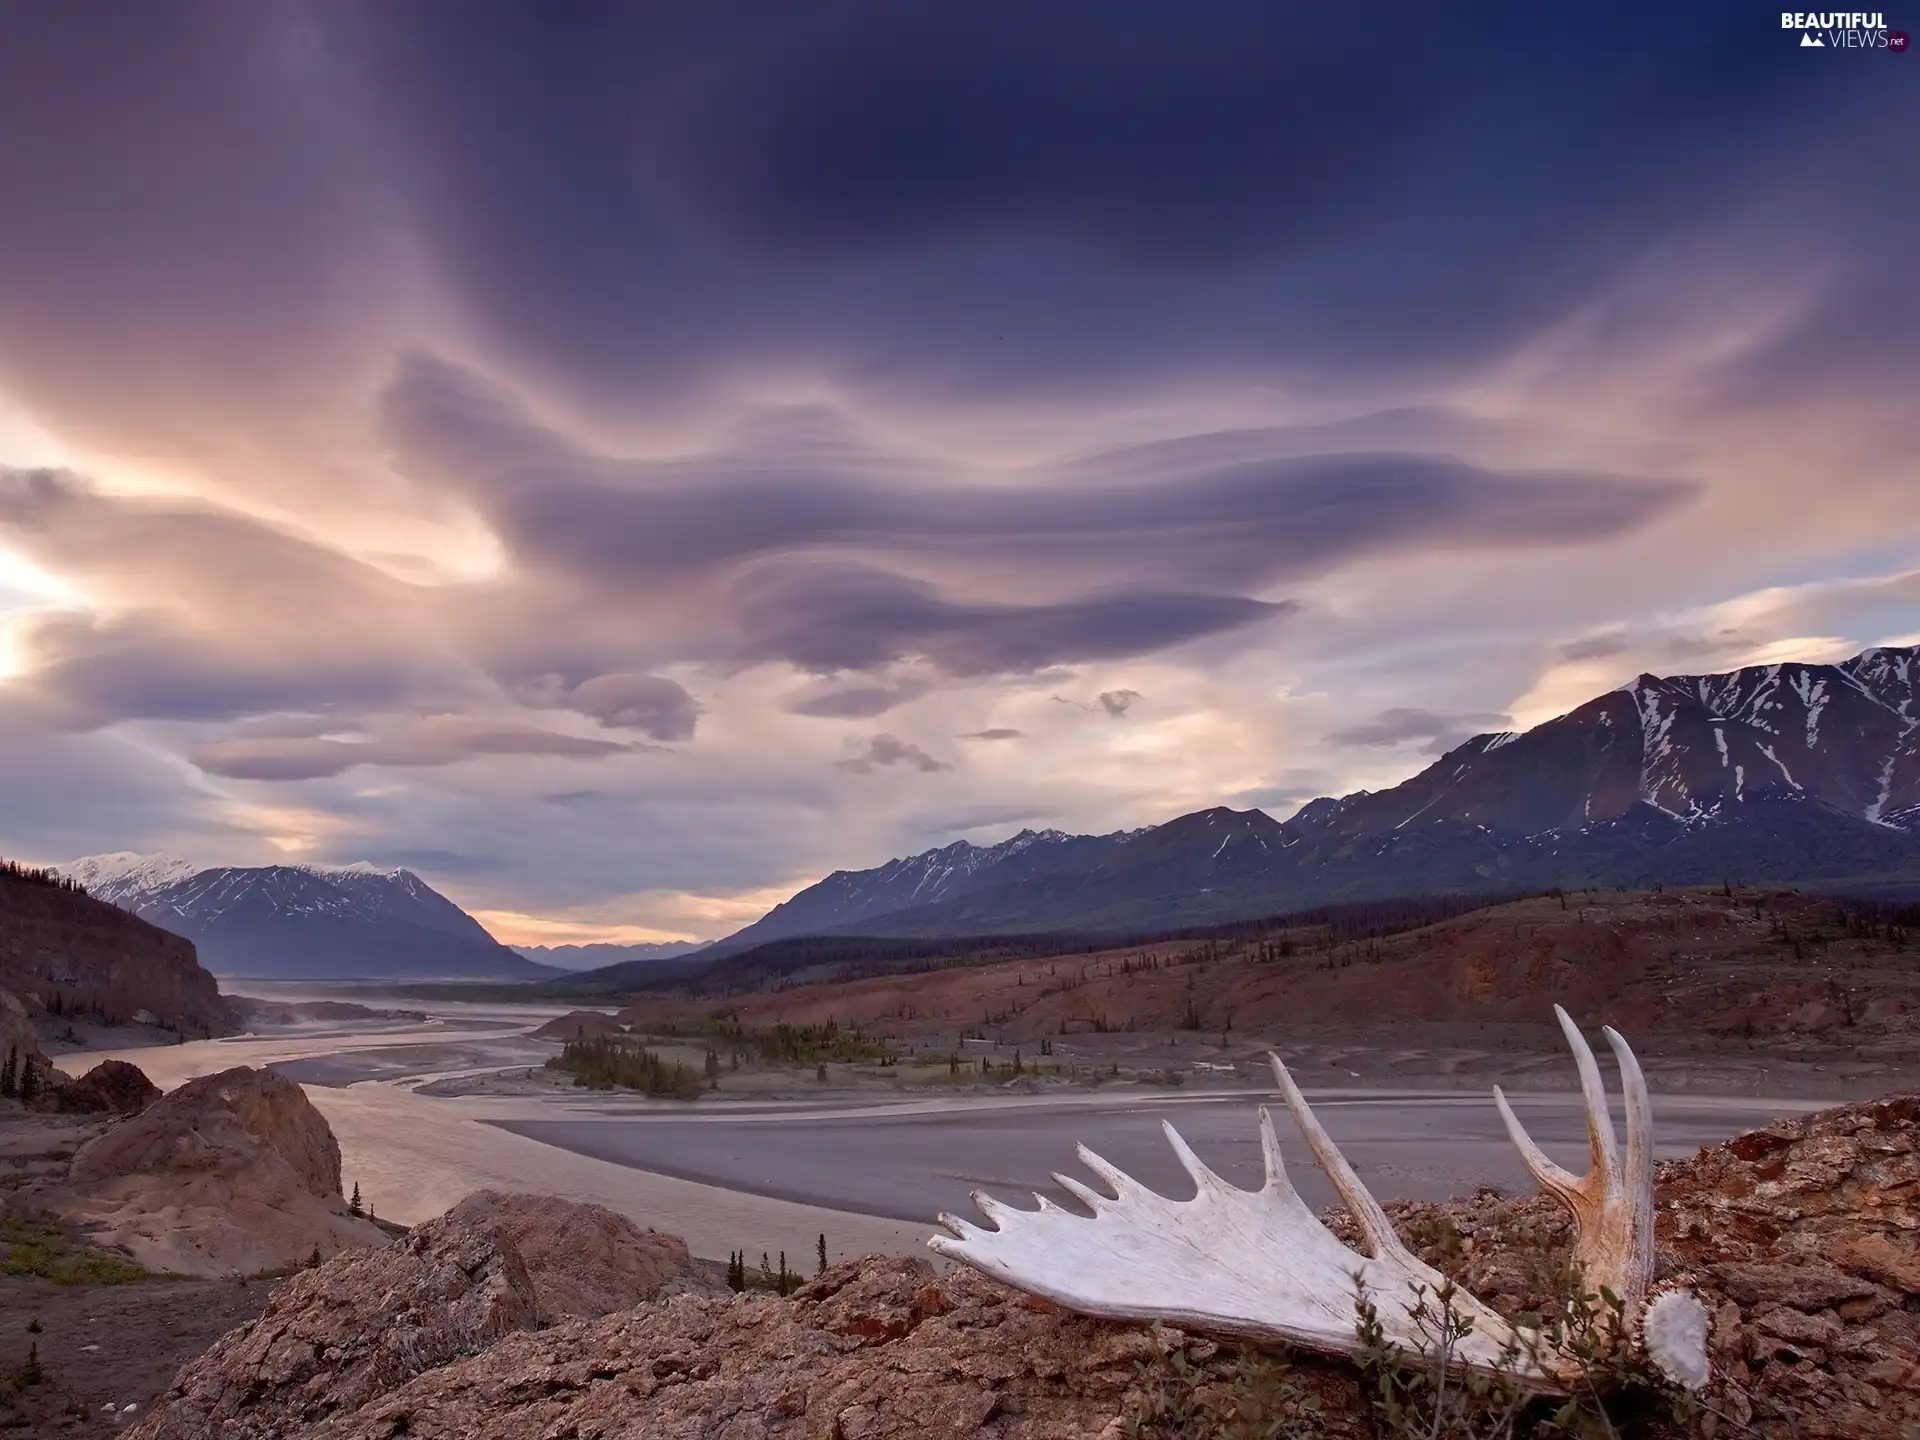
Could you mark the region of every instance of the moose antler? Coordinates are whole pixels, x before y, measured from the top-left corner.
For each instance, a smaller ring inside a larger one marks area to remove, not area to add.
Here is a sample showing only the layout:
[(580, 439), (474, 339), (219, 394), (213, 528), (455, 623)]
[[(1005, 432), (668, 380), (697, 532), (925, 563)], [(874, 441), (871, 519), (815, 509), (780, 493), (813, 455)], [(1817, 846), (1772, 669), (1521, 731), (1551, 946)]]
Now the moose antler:
[[(1548, 1334), (1515, 1325), (1426, 1265), (1399, 1240), (1384, 1212), (1328, 1136), (1278, 1057), (1269, 1055), (1288, 1110), (1361, 1231), (1367, 1254), (1347, 1248), (1313, 1215), (1289, 1182), (1269, 1111), (1258, 1112), (1267, 1180), (1257, 1193), (1232, 1186), (1202, 1163), (1169, 1123), (1162, 1128), (1198, 1192), (1190, 1202), (1162, 1197), (1080, 1145), (1078, 1159), (1115, 1193), (1111, 1198), (1063, 1174), (1052, 1178), (1094, 1212), (1089, 1220), (1036, 1195), (1038, 1211), (1017, 1210), (976, 1191), (973, 1202), (995, 1228), (985, 1229), (944, 1213), (938, 1218), (951, 1235), (931, 1238), (931, 1248), (1021, 1289), (1085, 1314), (1178, 1327), (1350, 1356), (1365, 1348), (1356, 1321), (1363, 1305), (1371, 1305), (1387, 1345), (1416, 1355), (1436, 1349), (1436, 1315), (1453, 1310), (1444, 1352), (1451, 1364), (1484, 1373), (1512, 1375), (1531, 1390), (1564, 1392), (1582, 1375), (1578, 1359)], [(1678, 1291), (1646, 1304), (1653, 1268), (1651, 1107), (1642, 1073), (1625, 1041), (1611, 1029), (1603, 1031), (1621, 1066), (1628, 1140), (1622, 1166), (1597, 1064), (1577, 1025), (1554, 1007), (1579, 1066), (1592, 1160), (1588, 1175), (1577, 1178), (1550, 1161), (1524, 1132), (1498, 1089), (1495, 1100), (1524, 1161), (1546, 1190), (1571, 1209), (1580, 1234), (1575, 1259), (1587, 1284), (1618, 1297), (1629, 1343), (1645, 1338), (1650, 1356), (1669, 1377), (1696, 1389), (1706, 1382), (1705, 1309), (1695, 1297)]]

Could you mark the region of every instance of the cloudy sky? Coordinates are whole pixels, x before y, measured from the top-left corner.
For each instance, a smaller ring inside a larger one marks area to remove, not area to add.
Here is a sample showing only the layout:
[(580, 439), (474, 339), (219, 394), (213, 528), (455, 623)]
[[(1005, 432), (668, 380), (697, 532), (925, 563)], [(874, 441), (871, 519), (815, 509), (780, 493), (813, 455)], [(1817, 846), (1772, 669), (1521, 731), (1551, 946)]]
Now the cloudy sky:
[(1756, 5), (1483, 6), (1471, 24), (1424, 4), (1153, 3), (527, 3), (0, 0), (0, 849), (43, 862), (126, 848), (219, 863), (368, 860), (413, 867), (515, 942), (723, 934), (828, 870), (1027, 826), (1106, 831), (1220, 803), (1286, 814), (1311, 795), (1395, 783), (1464, 734), (1542, 720), (1634, 675), (1843, 654), (1920, 633), (1920, 57), (1807, 48)]

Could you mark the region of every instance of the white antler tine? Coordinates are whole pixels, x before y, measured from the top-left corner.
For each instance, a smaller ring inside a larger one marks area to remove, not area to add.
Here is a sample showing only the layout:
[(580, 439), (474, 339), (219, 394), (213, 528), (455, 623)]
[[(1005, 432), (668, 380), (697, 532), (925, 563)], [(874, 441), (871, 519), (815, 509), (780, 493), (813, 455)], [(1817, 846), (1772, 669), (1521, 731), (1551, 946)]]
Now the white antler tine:
[(926, 1241), (928, 1248), (945, 1258), (978, 1268), (986, 1267), (987, 1273), (997, 1273), (990, 1247), (982, 1243), (990, 1232), (976, 1232), (963, 1239), (956, 1239), (946, 1235), (935, 1234)]
[(1554, 1010), (1576, 1060), (1588, 1124), (1591, 1177), (1601, 1186), (1617, 1183), (1619, 1175), (1617, 1147), (1607, 1095), (1593, 1052), (1578, 1026), (1561, 1006), (1555, 1005)]
[[(938, 1223), (947, 1230), (957, 1239), (963, 1241), (971, 1240), (984, 1233), (978, 1227), (967, 1221), (946, 1212), (941, 1212), (937, 1218)], [(931, 1242), (936, 1248), (941, 1248), (945, 1237), (935, 1237)]]
[(1181, 1164), (1195, 1183), (1197, 1193), (1196, 1198), (1223, 1187), (1225, 1182), (1203, 1162), (1198, 1157), (1169, 1121), (1163, 1120), (1161, 1124), (1170, 1145)]
[(1420, 1265), (1399, 1239), (1382, 1208), (1359, 1178), (1315, 1116), (1278, 1055), (1270, 1052), (1269, 1058), (1291, 1114), (1318, 1161), (1360, 1229), (1373, 1256)]
[(1631, 1233), (1647, 1274), (1651, 1273), (1653, 1250), (1653, 1116), (1649, 1092), (1641, 1066), (1626, 1040), (1610, 1026), (1602, 1031), (1615, 1055), (1621, 1074), (1627, 1136), (1623, 1186), (1634, 1212)]
[(1131, 1177), (1082, 1144), (1076, 1146), (1076, 1154), (1081, 1163), (1114, 1190), (1116, 1197), (1122, 1200), (1132, 1199), (1136, 1200), (1154, 1193)]
[(1260, 1135), (1267, 1189), (1292, 1194), (1293, 1190), (1269, 1107), (1261, 1106), (1258, 1111)]
[(1098, 1215), (1107, 1207), (1112, 1206), (1115, 1202), (1110, 1198), (1103, 1195), (1073, 1178), (1057, 1172), (1052, 1172), (1052, 1179), (1065, 1190)]
[(1651, 1174), (1653, 1160), (1652, 1149), (1652, 1110), (1647, 1084), (1637, 1058), (1623, 1037), (1611, 1027), (1603, 1027), (1603, 1034), (1614, 1052), (1621, 1074), (1627, 1136), (1626, 1143), (1625, 1176), (1629, 1189), (1637, 1186)]
[(1522, 1126), (1500, 1087), (1496, 1086), (1493, 1091), (1495, 1102), (1511, 1140), (1518, 1151), (1525, 1166), (1543, 1188), (1568, 1199), (1581, 1190), (1581, 1180), (1548, 1158)]
[(1008, 1221), (1026, 1214), (996, 1199), (983, 1191), (975, 1191), (970, 1194), (971, 1200), (980, 1213), (993, 1223), (998, 1230), (1005, 1231)]

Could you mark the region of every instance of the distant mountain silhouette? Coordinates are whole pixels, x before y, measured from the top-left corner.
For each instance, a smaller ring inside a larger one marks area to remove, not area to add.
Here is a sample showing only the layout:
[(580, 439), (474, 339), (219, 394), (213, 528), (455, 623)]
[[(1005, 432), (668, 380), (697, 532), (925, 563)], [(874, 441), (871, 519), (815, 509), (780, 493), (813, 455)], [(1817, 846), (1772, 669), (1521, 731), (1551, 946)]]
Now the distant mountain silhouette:
[(960, 842), (869, 870), (835, 872), (711, 949), (716, 956), (769, 940), (806, 934), (921, 936), (1011, 934), (1041, 930), (1134, 931), (1247, 918), (1333, 902), (1412, 895), (1595, 885), (1716, 884), (1725, 880), (1874, 885), (1920, 881), (1920, 698), (1915, 649), (1882, 647), (1836, 665), (1778, 664), (1713, 675), (1638, 678), (1530, 731), (1476, 735), (1398, 787), (1312, 801), (1284, 822), (1256, 810), (1206, 809), (1146, 830), (1097, 837), (1026, 831), (990, 848)]
[(383, 870), (364, 864), (342, 867), (288, 866), (202, 868), (168, 857), (119, 854), (88, 857), (59, 868), (94, 895), (195, 943), (202, 963), (221, 976), (287, 979), (542, 979), (560, 973), (498, 944), (478, 922), (408, 869)]
[(625, 963), (645, 964), (690, 955), (703, 949), (707, 943), (703, 941), (676, 942), (598, 943), (551, 946), (512, 946), (516, 953), (535, 962), (568, 971), (587, 971)]

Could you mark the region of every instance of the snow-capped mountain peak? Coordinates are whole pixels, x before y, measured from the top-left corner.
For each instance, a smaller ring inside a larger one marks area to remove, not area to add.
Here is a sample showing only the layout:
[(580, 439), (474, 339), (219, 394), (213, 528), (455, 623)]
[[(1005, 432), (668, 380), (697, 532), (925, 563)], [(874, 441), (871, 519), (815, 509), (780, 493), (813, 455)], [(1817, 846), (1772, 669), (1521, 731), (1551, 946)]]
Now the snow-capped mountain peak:
[(56, 867), (59, 873), (82, 885), (95, 898), (118, 904), (121, 896), (150, 893), (197, 874), (203, 867), (195, 863), (163, 854), (143, 854), (123, 851), (84, 857)]
[(203, 866), (171, 857), (125, 852), (84, 858), (59, 868), (95, 896), (194, 941), (214, 973), (314, 978), (426, 977), (529, 978), (546, 972), (496, 943), (476, 920), (408, 869), (384, 869), (364, 860), (346, 865)]
[(343, 865), (308, 865), (296, 867), (319, 875), (330, 877), (356, 875), (367, 875), (394, 878), (406, 873), (401, 868), (381, 868), (366, 859)]

